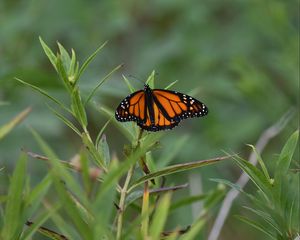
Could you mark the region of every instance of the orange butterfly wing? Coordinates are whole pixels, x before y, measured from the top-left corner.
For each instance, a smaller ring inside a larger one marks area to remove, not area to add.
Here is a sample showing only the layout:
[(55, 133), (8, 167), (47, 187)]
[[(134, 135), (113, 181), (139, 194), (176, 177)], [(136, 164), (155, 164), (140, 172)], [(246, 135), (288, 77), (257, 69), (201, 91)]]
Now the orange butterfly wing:
[(185, 94), (173, 91), (160, 89), (151, 90), (147, 84), (144, 90), (141, 90), (127, 96), (119, 105), (115, 113), (116, 119), (121, 122), (130, 121), (136, 121), (141, 128), (150, 131), (157, 131), (171, 129), (178, 125), (181, 120), (186, 118), (201, 117), (208, 114), (208, 108), (201, 102)]
[(140, 90), (131, 94), (128, 96), (120, 103), (115, 112), (115, 116), (117, 120), (122, 122), (131, 121), (135, 121), (139, 123), (143, 123), (146, 122), (146, 117), (145, 112), (146, 114), (145, 104), (145, 100), (146, 100), (144, 91)]

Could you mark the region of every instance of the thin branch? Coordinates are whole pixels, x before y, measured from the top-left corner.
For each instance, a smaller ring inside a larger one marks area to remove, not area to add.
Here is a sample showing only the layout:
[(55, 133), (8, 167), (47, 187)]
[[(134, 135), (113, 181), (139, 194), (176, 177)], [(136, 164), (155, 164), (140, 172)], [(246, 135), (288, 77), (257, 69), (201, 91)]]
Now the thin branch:
[[(223, 202), (217, 217), (207, 240), (217, 240), (230, 210), (233, 202), (236, 199), (240, 192), (235, 189), (231, 189), (227, 194)], [(270, 140), (280, 133), (281, 131), (286, 125), (290, 120), (294, 114), (295, 110), (290, 110), (281, 117), (275, 124), (271, 126), (262, 133), (257, 142), (255, 146), (257, 153), (261, 154), (261, 153)], [(249, 180), (248, 176), (244, 171), (235, 184), (241, 187), (239, 189), (243, 189)], [(252, 151), (250, 155), (248, 160), (251, 164), (256, 165), (257, 161), (256, 154)]]

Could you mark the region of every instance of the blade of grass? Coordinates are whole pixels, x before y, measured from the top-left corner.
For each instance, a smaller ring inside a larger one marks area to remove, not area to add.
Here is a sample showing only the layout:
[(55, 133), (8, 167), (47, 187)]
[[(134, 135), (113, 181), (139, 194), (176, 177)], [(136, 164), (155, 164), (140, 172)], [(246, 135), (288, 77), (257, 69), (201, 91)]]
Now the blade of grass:
[(141, 225), (141, 233), (143, 237), (143, 239), (147, 239), (148, 237), (149, 219), (149, 215), (146, 214), (149, 213), (149, 182), (147, 181), (145, 182), (144, 183), (144, 189), (142, 205), (142, 211), (141, 215), (146, 217), (142, 220)]
[(123, 78), (127, 86), (131, 93), (135, 92), (136, 91), (134, 87), (132, 86), (130, 82), (127, 78), (126, 76), (122, 75)]
[(108, 120), (103, 126), (99, 132), (96, 138), (95, 143), (96, 148), (98, 151), (99, 140), (100, 142), (101, 137), (103, 134), (109, 123), (111, 122), (112, 118)]
[[(49, 229), (44, 227), (39, 227), (39, 225), (35, 222), (36, 223), (30, 222), (28, 221), (26, 224), (31, 227), (35, 230), (37, 229), (38, 232), (45, 236), (50, 238), (54, 240), (67, 240), (69, 239), (65, 236)], [(27, 237), (23, 239), (25, 240), (28, 239), (32, 239)], [(30, 237), (32, 234), (28, 236)]]
[(18, 78), (15, 78), (15, 80), (16, 80), (24, 85), (28, 86), (34, 90), (45, 96), (50, 100), (59, 106), (63, 109), (70, 113), (70, 114), (74, 115), (70, 109), (68, 108), (58, 100), (50, 95), (45, 91), (38, 87), (28, 83)]
[(10, 183), (7, 201), (4, 214), (4, 223), (1, 234), (1, 238), (6, 239), (18, 239), (21, 233), (23, 228), (23, 224), (25, 220), (24, 212), (22, 210), (23, 198), (22, 194), (23, 194), (24, 185), (26, 181), (26, 167), (27, 159), (25, 154), (21, 154), (21, 156), (17, 164), (12, 177)]
[(129, 190), (130, 191), (136, 187), (140, 184), (144, 182), (155, 178), (164, 176), (179, 172), (201, 167), (216, 163), (221, 161), (227, 159), (231, 158), (233, 156), (223, 156), (225, 157), (220, 157), (212, 159), (192, 162), (180, 164), (172, 165), (155, 172), (153, 172), (135, 181)]
[(102, 84), (106, 82), (106, 80), (110, 78), (110, 76), (123, 66), (123, 64), (121, 64), (116, 67), (103, 78), (100, 81), (92, 91), (89, 95), (84, 103), (84, 106), (86, 106), (92, 98), (93, 97), (95, 93)]
[(58, 118), (74, 131), (77, 135), (81, 137), (81, 134), (79, 130), (75, 127), (71, 121), (70, 121), (57, 111), (53, 108), (47, 104), (47, 106)]
[(26, 118), (31, 111), (32, 110), (29, 106), (29, 108), (27, 108), (20, 113), (10, 121), (4, 125), (0, 127), (0, 141), (3, 138), (11, 131), (20, 123)]
[(99, 47), (98, 47), (94, 53), (90, 55), (82, 65), (75, 80), (74, 84), (76, 84), (78, 81), (80, 77), (90, 63), (96, 56), (100, 50), (104, 48), (104, 47), (107, 43), (107, 41), (105, 42)]
[(260, 164), (262, 170), (265, 176), (268, 180), (270, 183), (271, 181), (270, 176), (266, 167), (262, 159), (260, 154), (258, 153), (253, 145), (249, 144), (246, 144), (251, 147), (255, 154), (259, 164)]
[(256, 222), (242, 216), (235, 216), (240, 220), (257, 229), (269, 236), (270, 238), (276, 240), (276, 237), (271, 234), (273, 233), (271, 233), (266, 230), (265, 231), (265, 227), (257, 223)]
[(179, 81), (177, 80), (174, 81), (165, 87), (166, 90), (171, 88), (173, 86)]
[(42, 39), (43, 38), (39, 37), (40, 42), (44, 51), (51, 63), (57, 72), (56, 61), (56, 56), (52, 51), (46, 44)]
[(170, 193), (166, 193), (161, 199), (152, 219), (152, 223), (149, 231), (151, 238), (156, 239), (158, 239), (162, 232), (168, 215), (171, 199), (171, 195)]

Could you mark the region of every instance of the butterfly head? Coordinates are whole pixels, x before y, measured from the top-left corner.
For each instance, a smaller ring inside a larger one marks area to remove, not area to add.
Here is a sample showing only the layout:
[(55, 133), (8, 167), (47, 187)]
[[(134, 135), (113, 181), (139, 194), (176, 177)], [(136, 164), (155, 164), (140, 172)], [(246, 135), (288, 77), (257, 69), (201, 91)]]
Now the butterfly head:
[(148, 84), (144, 84), (144, 92), (152, 91), (151, 90), (151, 89), (149, 85)]

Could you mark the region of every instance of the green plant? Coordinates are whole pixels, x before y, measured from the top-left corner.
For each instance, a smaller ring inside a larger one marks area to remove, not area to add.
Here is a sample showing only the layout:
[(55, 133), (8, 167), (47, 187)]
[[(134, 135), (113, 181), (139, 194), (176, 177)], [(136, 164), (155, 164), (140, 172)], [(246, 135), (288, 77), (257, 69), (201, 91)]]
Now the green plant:
[[(265, 162), (253, 146), (251, 146), (256, 154), (258, 160), (259, 166), (255, 166), (251, 164), (243, 159), (238, 157), (234, 157), (235, 162), (242, 170), (246, 172), (258, 190), (253, 194), (242, 191), (247, 198), (251, 202), (250, 206), (243, 207), (250, 212), (256, 215), (256, 219), (251, 219), (250, 217), (238, 216), (238, 218), (266, 234), (272, 239), (282, 240), (285, 239), (295, 239), (299, 235), (300, 217), (300, 195), (298, 189), (299, 185), (299, 169), (293, 170), (291, 167), (292, 163), (297, 166), (296, 160), (293, 161), (293, 155), (297, 146), (299, 134), (298, 129), (289, 138), (275, 162), (271, 163), (276, 166), (273, 174), (269, 173), (272, 171), (266, 167)], [(237, 187), (234, 185), (229, 183), (230, 187)], [(223, 183), (228, 185), (227, 181), (221, 181)]]
[[(88, 131), (89, 123), (86, 109), (91, 106), (90, 101), (98, 89), (121, 65), (109, 72), (91, 91), (87, 96), (82, 96), (78, 83), (82, 74), (92, 60), (105, 44), (101, 45), (80, 67), (73, 49), (70, 55), (62, 45), (58, 43), (59, 53), (55, 54), (40, 37), (41, 45), (63, 84), (65, 88), (65, 92), (69, 97), (69, 104), (64, 103), (39, 87), (17, 78), (16, 80), (45, 96), (52, 104), (47, 106), (59, 119), (76, 133), (81, 140), (83, 146), (77, 154), (78, 161), (70, 162), (61, 160), (34, 129), (29, 129), (45, 155), (24, 151), (29, 156), (46, 161), (49, 165), (49, 172), (38, 185), (31, 189), (26, 171), (27, 156), (23, 153), (11, 179), (8, 194), (1, 197), (1, 203), (5, 205), (0, 235), (4, 239), (29, 239), (37, 232), (52, 239), (131, 239), (135, 237), (139, 239), (158, 239), (162, 238), (175, 239), (181, 236), (181, 239), (193, 239), (202, 229), (207, 219), (207, 212), (224, 196), (224, 188), (219, 187), (206, 194), (196, 197), (186, 197), (176, 203), (172, 203), (172, 192), (187, 187), (186, 183), (180, 186), (164, 186), (163, 177), (182, 171), (202, 167), (216, 163), (229, 158), (230, 156), (179, 164), (157, 168), (151, 154), (159, 145), (159, 141), (166, 133), (149, 134), (142, 131), (133, 123), (122, 124), (114, 120), (114, 111), (105, 107), (98, 108), (109, 119), (100, 130), (94, 140)], [(204, 207), (196, 221), (185, 230), (177, 229), (170, 231), (163, 231), (168, 215), (175, 209), (200, 200), (204, 201)], [(124, 146), (122, 161), (111, 157), (109, 153), (109, 147), (104, 134), (106, 127), (112, 121), (129, 141), (129, 145)], [(147, 81), (153, 88), (155, 74), (153, 70)], [(126, 216), (128, 209), (135, 207), (140, 213), (135, 212), (130, 216)], [(134, 90), (127, 78), (123, 77), (130, 90)], [(74, 176), (73, 171), (80, 175), (80, 181)], [(125, 173), (126, 178), (123, 184), (122, 178)], [(150, 162), (152, 171), (147, 167)], [(138, 205), (142, 198), (142, 207)], [(130, 222), (133, 216), (135, 221)], [(97, 170), (96, 174), (91, 169)], [(48, 223), (49, 227), (43, 225)]]

